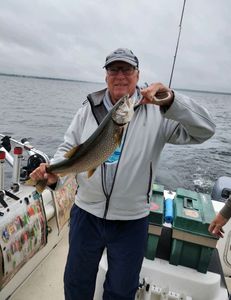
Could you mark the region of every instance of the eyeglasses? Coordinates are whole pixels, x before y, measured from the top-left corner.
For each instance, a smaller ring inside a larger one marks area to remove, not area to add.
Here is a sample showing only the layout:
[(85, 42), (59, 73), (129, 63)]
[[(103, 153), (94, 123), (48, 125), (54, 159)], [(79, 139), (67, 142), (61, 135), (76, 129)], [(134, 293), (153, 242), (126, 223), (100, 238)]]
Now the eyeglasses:
[(111, 66), (110, 68), (110, 66), (106, 68), (108, 75), (113, 76), (115, 76), (119, 74), (119, 70), (120, 71), (126, 76), (129, 76), (134, 74), (135, 70), (136, 70), (138, 69), (132, 66), (120, 67)]

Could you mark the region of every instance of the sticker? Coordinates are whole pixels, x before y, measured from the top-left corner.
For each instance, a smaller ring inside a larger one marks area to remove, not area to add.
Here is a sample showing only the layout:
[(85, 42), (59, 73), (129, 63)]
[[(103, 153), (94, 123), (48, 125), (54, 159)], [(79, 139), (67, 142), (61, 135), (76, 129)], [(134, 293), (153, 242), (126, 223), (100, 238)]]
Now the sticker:
[(2, 232), (2, 239), (6, 244), (9, 240), (10, 236), (6, 228), (4, 228)]
[(23, 235), (24, 242), (26, 242), (28, 239), (28, 232), (24, 232)]
[(184, 209), (184, 214), (189, 217), (194, 218), (199, 218), (199, 213), (196, 211), (188, 209)]
[(17, 230), (18, 232), (23, 226), (22, 227), (23, 223), (22, 225), (19, 215), (18, 218), (17, 216), (14, 223)]
[(154, 202), (151, 202), (150, 206), (150, 210), (153, 211), (155, 211), (159, 209), (159, 205)]
[(35, 213), (35, 212), (32, 206), (30, 206), (27, 211), (27, 212), (30, 217), (34, 215)]
[(7, 223), (0, 225), (0, 247), (2, 250), (2, 256), (3, 276), (0, 276), (0, 289), (2, 289), (11, 279), (26, 262), (41, 249), (46, 245), (46, 222), (45, 213), (42, 206), (41, 197), (39, 199), (34, 201), (32, 197), (33, 204), (27, 205), (23, 202), (23, 205), (18, 203), (18, 208), (16, 204), (15, 209), (11, 209), (7, 215)]
[(24, 225), (25, 225), (29, 224), (30, 220), (28, 215), (26, 212), (23, 217), (23, 221)]
[[(38, 210), (36, 205), (31, 206), (33, 207), (35, 215), (36, 214), (38, 214)], [(40, 210), (40, 212), (41, 212), (41, 211)]]
[(32, 194), (34, 200), (39, 200), (40, 198), (40, 194), (36, 191), (32, 193)]
[(13, 233), (16, 231), (14, 225), (15, 224), (10, 223), (8, 226), (8, 231), (9, 235), (15, 234)]

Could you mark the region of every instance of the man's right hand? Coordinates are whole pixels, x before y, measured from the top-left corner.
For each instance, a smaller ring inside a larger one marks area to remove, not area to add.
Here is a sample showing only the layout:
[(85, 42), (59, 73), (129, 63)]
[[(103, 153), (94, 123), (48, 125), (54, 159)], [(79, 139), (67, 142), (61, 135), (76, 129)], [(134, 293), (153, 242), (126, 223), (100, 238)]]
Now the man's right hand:
[(30, 174), (30, 178), (37, 182), (37, 181), (45, 179), (47, 179), (47, 184), (48, 186), (54, 184), (58, 181), (58, 176), (55, 174), (47, 173), (46, 167), (49, 165), (46, 163), (41, 163), (39, 167), (38, 167)]

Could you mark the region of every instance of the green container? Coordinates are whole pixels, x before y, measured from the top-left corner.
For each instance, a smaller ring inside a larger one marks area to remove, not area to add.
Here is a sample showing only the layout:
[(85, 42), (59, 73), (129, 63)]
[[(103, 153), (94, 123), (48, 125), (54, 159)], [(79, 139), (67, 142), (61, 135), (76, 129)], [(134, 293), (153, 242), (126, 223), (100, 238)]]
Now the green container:
[(180, 188), (176, 190), (176, 195), (174, 199), (174, 215), (173, 225), (171, 254), (169, 262), (174, 265), (181, 265), (195, 269), (202, 273), (206, 273), (207, 271), (211, 256), (214, 248), (216, 247), (217, 239), (208, 232), (208, 226), (215, 217), (215, 212), (209, 195), (198, 193)]
[(163, 211), (164, 213), (164, 187), (163, 185), (159, 185), (155, 183), (154, 183), (152, 187), (152, 196), (150, 200), (150, 209), (149, 220), (149, 224), (154, 224), (160, 226), (162, 226), (164, 217)]
[(156, 255), (156, 250), (158, 245), (159, 237), (161, 234), (162, 227), (163, 221), (164, 215), (163, 217), (164, 203), (164, 186), (153, 183), (152, 194), (152, 196), (150, 200), (150, 207), (149, 222), (149, 226), (148, 239), (146, 252), (145, 256), (147, 259), (154, 260)]

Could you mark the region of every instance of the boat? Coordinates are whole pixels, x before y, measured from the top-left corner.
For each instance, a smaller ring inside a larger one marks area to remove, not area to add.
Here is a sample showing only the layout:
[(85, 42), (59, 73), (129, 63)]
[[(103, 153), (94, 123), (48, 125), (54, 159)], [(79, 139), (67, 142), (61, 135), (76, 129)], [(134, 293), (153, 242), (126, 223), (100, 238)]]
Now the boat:
[[(206, 222), (199, 222), (203, 229), (208, 228), (208, 223), (224, 205), (223, 199), (227, 198), (231, 191), (231, 178), (221, 177), (214, 184), (212, 195), (202, 194), (180, 188), (175, 191), (166, 190), (162, 185), (153, 182), (153, 193), (150, 217), (148, 246), (140, 275), (140, 284), (136, 294), (136, 300), (226, 300), (231, 299), (229, 295), (231, 271), (231, 221), (224, 226), (225, 234), (224, 238), (217, 240), (206, 231), (198, 234), (197, 230), (191, 230), (185, 234), (184, 228), (185, 220), (183, 221), (182, 230), (177, 230), (176, 213), (176, 207), (174, 206), (183, 194), (183, 203), (190, 211), (192, 204), (192, 197), (198, 197), (207, 210), (196, 207), (196, 212), (191, 212), (190, 220), (201, 210), (205, 216), (209, 207), (211, 213)], [(41, 265), (46, 265), (63, 240), (67, 241), (69, 213), (77, 190), (77, 185), (74, 179), (70, 179), (64, 187), (56, 192), (47, 188), (42, 194), (37, 193), (34, 187), (28, 186), (24, 183), (31, 172), (42, 162), (49, 162), (48, 156), (31, 145), (27, 139), (18, 141), (1, 134), (2, 138), (0, 146), (0, 299), (24, 299), (19, 296), (22, 289), (26, 289)], [(105, 251), (101, 260), (98, 273), (94, 300), (102, 300), (103, 283), (107, 268), (107, 255)], [(6, 163), (12, 169), (12, 176), (10, 188), (5, 189), (5, 167)], [(31, 295), (29, 299), (39, 299), (39, 296)], [(181, 247), (186, 248), (182, 252)], [(188, 258), (186, 251), (190, 253)], [(38, 282), (34, 282), (35, 287)], [(59, 295), (61, 300), (63, 295)]]
[[(47, 155), (31, 146), (26, 138), (18, 141), (2, 135), (2, 142), (0, 148), (0, 299), (9, 299), (26, 280), (36, 269), (39, 264), (51, 253), (67, 232), (69, 215), (70, 208), (73, 204), (77, 186), (73, 179), (68, 180), (67, 185), (62, 189), (55, 192), (47, 189), (41, 194), (37, 193), (34, 187), (25, 185), (25, 181), (29, 178), (29, 174), (42, 162), (48, 163), (49, 159)], [(12, 179), (10, 189), (5, 189), (5, 163), (8, 163), (12, 171)], [(11, 144), (13, 144), (13, 154), (11, 154)]]

